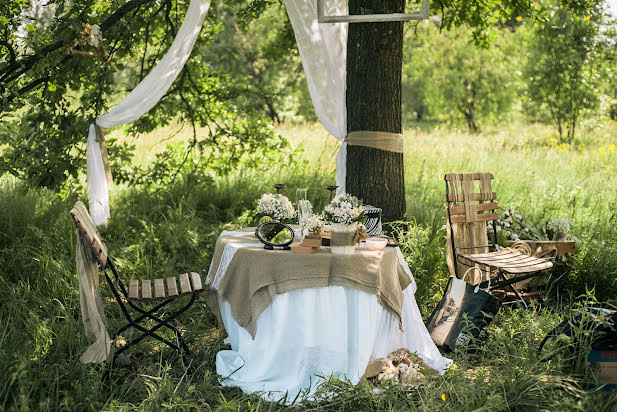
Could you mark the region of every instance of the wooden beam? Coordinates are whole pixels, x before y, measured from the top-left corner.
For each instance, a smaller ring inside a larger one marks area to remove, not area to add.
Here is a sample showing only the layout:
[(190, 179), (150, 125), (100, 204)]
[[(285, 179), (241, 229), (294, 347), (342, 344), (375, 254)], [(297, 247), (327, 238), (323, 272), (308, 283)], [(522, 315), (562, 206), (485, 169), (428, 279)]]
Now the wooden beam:
[(422, 13), (399, 13), (377, 14), (351, 15), (347, 15), (329, 16), (325, 15), (325, 7), (324, 0), (317, 0), (317, 15), (319, 23), (368, 23), (385, 22), (402, 21), (425, 20), (429, 18), (429, 0), (423, 0), (422, 9)]

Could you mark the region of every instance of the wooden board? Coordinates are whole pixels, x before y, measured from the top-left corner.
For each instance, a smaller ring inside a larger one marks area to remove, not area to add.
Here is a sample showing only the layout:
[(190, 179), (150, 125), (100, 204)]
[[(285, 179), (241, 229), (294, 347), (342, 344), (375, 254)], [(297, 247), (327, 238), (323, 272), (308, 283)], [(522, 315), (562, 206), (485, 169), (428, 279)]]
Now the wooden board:
[(90, 216), (85, 206), (81, 201), (77, 201), (70, 213), (75, 226), (79, 231), (90, 247), (93, 253), (96, 257), (101, 267), (104, 268), (106, 264), (108, 252), (106, 246), (102, 240), (99, 233)]
[(141, 283), (141, 288), (142, 294), (141, 299), (147, 301), (152, 300), (152, 291), (151, 280), (147, 279), (149, 280), (142, 280)]
[(320, 248), (318, 247), (306, 247), (299, 244), (294, 246), (291, 249), (292, 253), (305, 254), (313, 254), (319, 252)]
[[(486, 200), (493, 200), (497, 198), (496, 192), (492, 192), (487, 198), (483, 199), (481, 193), (473, 193), (471, 196), (471, 200), (477, 201)], [(447, 194), (447, 201), (450, 202), (464, 202), (465, 199), (464, 194), (460, 194), (455, 197), (452, 193), (448, 193), (450, 194)]]
[[(484, 214), (480, 213), (476, 215), (476, 219), (475, 222), (483, 222), (487, 221), (498, 220), (499, 219), (499, 215), (495, 213)], [(450, 219), (451, 223), (474, 223), (472, 222), (467, 222), (466, 216), (464, 215), (458, 215), (456, 216), (451, 216)]]
[(551, 268), (553, 266), (552, 262), (546, 261), (546, 262), (533, 265), (528, 265), (521, 267), (506, 267), (500, 268), (503, 272), (511, 274), (521, 274), (532, 273)]
[(165, 299), (164, 283), (163, 279), (155, 279), (154, 281), (155, 299)]
[(176, 278), (174, 277), (169, 277), (166, 279), (167, 283), (168, 297), (175, 297), (179, 296), (177, 287)]
[(128, 298), (130, 300), (138, 300), (139, 298), (139, 281), (137, 280), (133, 279), (129, 281), (129, 285)]
[(200, 274), (193, 272), (191, 272), (190, 275), (191, 280), (194, 293), (195, 292), (199, 292), (203, 290)]
[[(461, 173), (449, 173), (445, 175), (444, 179), (447, 181), (456, 180), (454, 179), (461, 181), (463, 180), (463, 174)], [(487, 173), (478, 172), (479, 173), (473, 173), (473, 180), (481, 180), (482, 176)], [(490, 179), (494, 179), (494, 176), (490, 173), (488, 173), (490, 175)]]
[(187, 295), (192, 293), (191, 285), (190, 284), (189, 277), (187, 273), (186, 273), (179, 275), (179, 280), (181, 291), (181, 295)]
[[(498, 203), (496, 202), (490, 202), (492, 203), (487, 203), (477, 204), (476, 207), (476, 211), (479, 212), (491, 210), (494, 210), (498, 208)], [(453, 207), (450, 207), (450, 214), (451, 216), (460, 215), (464, 215), (466, 214), (464, 206), (457, 206)]]

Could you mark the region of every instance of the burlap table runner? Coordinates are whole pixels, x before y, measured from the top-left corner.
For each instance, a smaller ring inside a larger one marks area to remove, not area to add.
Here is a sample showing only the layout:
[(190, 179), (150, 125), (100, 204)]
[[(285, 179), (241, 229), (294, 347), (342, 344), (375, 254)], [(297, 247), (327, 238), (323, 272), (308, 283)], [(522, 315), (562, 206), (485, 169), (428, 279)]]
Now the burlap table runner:
[[(262, 245), (256, 238), (239, 235), (223, 235), (218, 238), (207, 281), (210, 285), (214, 282), (221, 260), (225, 246), (230, 243), (241, 243), (228, 266), (223, 278), (217, 280), (218, 289), (210, 289), (208, 304), (215, 313), (219, 314), (217, 296), (230, 303), (232, 315), (238, 324), (246, 329), (254, 339), (256, 321), (261, 313), (271, 304), (273, 295), (285, 293), (295, 289), (332, 286), (344, 286), (375, 294), (379, 303), (397, 318), (402, 329), (401, 314), (403, 302), (403, 290), (412, 282), (399, 263), (396, 250), (392, 247), (381, 251), (371, 251), (357, 247), (354, 255), (339, 255), (331, 254), (329, 248), (323, 248), (320, 252), (310, 255), (294, 254), (289, 251), (276, 250), (272, 251), (264, 250)], [(254, 227), (245, 230), (254, 232)]]

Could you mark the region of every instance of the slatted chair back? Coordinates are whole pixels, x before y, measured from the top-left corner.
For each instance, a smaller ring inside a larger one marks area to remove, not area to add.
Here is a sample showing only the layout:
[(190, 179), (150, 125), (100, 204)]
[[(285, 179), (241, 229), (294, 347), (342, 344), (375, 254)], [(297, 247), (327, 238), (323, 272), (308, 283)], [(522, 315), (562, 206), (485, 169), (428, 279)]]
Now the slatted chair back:
[[(487, 222), (497, 220), (500, 216), (495, 212), (498, 206), (496, 193), (492, 189), (491, 181), (494, 177), (492, 173), (449, 173), (445, 175), (447, 203), (447, 229), (448, 243), (447, 261), (452, 275), (463, 276), (468, 267), (459, 263), (455, 271), (454, 248), (467, 248), (478, 247), (473, 249), (465, 249), (467, 253), (488, 253), (489, 240), (487, 234)], [(474, 271), (474, 277), (468, 280), (476, 284), (479, 271)]]
[(90, 216), (85, 206), (81, 201), (77, 201), (70, 213), (73, 221), (76, 228), (86, 241), (90, 247), (101, 268), (105, 268), (107, 262), (108, 250)]

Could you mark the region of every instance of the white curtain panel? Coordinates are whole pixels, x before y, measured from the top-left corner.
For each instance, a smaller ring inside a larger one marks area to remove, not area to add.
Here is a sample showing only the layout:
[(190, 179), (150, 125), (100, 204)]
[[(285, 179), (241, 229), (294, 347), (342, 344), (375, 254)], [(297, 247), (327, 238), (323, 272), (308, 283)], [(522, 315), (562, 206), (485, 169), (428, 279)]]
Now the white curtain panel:
[[(195, 42), (201, 30), (203, 22), (210, 5), (210, 0), (191, 0), (187, 13), (170, 49), (151, 72), (113, 109), (96, 120), (96, 124), (103, 128), (113, 128), (131, 122), (142, 116), (155, 106), (173, 83), (181, 71), (190, 55)], [(110, 216), (108, 188), (99, 144), (96, 140), (95, 125), (90, 125), (87, 147), (87, 172), (89, 207), (89, 211), (94, 222), (97, 226), (106, 224)]]
[[(347, 135), (346, 110), (346, 65), (347, 43), (347, 23), (317, 23), (317, 0), (286, 0), (285, 4), (289, 18), (293, 27), (309, 90), (316, 114), (327, 131), (342, 143)], [(336, 177), (338, 188), (337, 193), (345, 192), (346, 164), (346, 143), (343, 143), (337, 156), (337, 172)], [(325, 6), (327, 15), (340, 15), (348, 13), (347, 0), (327, 0)]]

